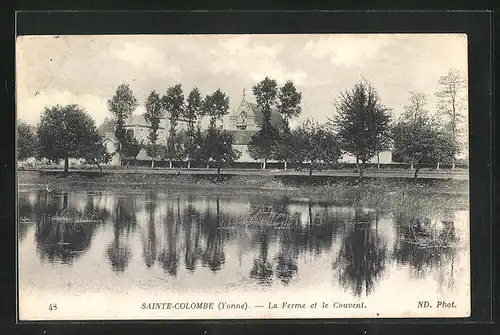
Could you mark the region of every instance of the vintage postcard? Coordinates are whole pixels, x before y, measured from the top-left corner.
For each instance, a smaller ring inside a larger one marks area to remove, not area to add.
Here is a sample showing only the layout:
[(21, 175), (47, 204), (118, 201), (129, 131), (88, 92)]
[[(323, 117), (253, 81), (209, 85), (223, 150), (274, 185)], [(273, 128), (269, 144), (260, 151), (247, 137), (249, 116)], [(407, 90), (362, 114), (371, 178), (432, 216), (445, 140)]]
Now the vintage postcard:
[(105, 320), (389, 318), (469, 317), (471, 309), (469, 239), (469, 187), (467, 35), (457, 34), (303, 34), (249, 35), (94, 35), (20, 36), (16, 41), (18, 303), (20, 320)]

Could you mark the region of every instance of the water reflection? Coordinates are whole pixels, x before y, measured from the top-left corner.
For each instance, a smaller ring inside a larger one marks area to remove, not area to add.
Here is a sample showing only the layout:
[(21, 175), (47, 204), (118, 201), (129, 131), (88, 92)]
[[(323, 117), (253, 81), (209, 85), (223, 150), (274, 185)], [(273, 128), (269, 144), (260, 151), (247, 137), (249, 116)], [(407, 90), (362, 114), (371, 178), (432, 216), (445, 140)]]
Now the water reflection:
[(377, 282), (385, 270), (388, 256), (387, 244), (381, 235), (378, 230), (378, 212), (373, 219), (371, 213), (363, 213), (362, 209), (357, 208), (351, 225), (345, 232), (342, 240), (340, 250), (333, 264), (333, 268), (337, 273), (339, 283), (344, 287), (352, 290), (354, 295), (359, 296), (363, 294), (368, 295), (373, 292)]
[[(436, 277), (441, 286), (446, 285), (449, 289), (453, 289), (455, 284), (454, 279), (454, 264), (457, 251), (460, 240), (457, 234), (455, 223), (448, 212), (446, 220), (440, 220), (428, 218), (421, 218), (410, 216), (405, 213), (394, 213), (394, 221), (398, 237), (394, 245), (392, 253), (395, 260), (399, 265), (410, 265), (413, 275), (419, 278), (425, 278), (430, 274)], [(449, 276), (444, 273), (449, 267), (450, 271)]]
[(185, 211), (185, 218), (184, 222), (185, 224), (184, 237), (185, 253), (184, 260), (185, 268), (191, 272), (194, 272), (203, 252), (201, 245), (201, 227), (202, 217), (195, 209), (192, 202), (192, 197), (189, 197), (187, 207)]
[(117, 199), (112, 223), (113, 227), (113, 241), (106, 247), (106, 254), (114, 272), (124, 272), (128, 265), (129, 264), (132, 253), (129, 240), (129, 236), (136, 226), (136, 219), (134, 209), (135, 205), (134, 201), (134, 197), (130, 195), (126, 195)]
[[(186, 275), (204, 282), (208, 273), (219, 278), (221, 283), (238, 282), (267, 287), (272, 285), (293, 286), (311, 276), (321, 280), (333, 280), (332, 284), (355, 296), (368, 296), (376, 290), (380, 282), (391, 276), (391, 265), (410, 268), (415, 278), (433, 278), (444, 288), (453, 289), (459, 236), (452, 210), (438, 218), (412, 216), (405, 212), (381, 213), (367, 208), (353, 207), (340, 207), (333, 204), (297, 201), (288, 198), (274, 199), (251, 198), (235, 199), (189, 195), (170, 196), (156, 193), (138, 194), (88, 193), (84, 192), (49, 194), (42, 192), (26, 192), (19, 195), (19, 243), (33, 243), (26, 238), (30, 230), (34, 229), (34, 240), (39, 258), (43, 264), (51, 263), (81, 266), (77, 260), (93, 247), (92, 242), (98, 231), (106, 236), (101, 255), (113, 273), (119, 275), (128, 270), (145, 275), (156, 268), (172, 280), (183, 281)], [(92, 254), (93, 262), (103, 262), (98, 256)], [(136, 249), (139, 263), (132, 260)]]
[[(39, 201), (35, 209), (36, 213), (23, 213), (22, 217), (28, 215), (35, 218), (36, 224), (36, 233), (35, 235), (37, 250), (41, 258), (50, 262), (60, 262), (68, 265), (74, 261), (90, 248), (92, 238), (97, 227), (106, 216), (104, 211), (94, 211), (93, 200), (92, 196), (88, 195), (83, 199), (75, 199), (75, 202), (69, 207), (69, 194), (66, 192), (59, 195), (50, 195), (46, 193), (37, 197)], [(21, 210), (26, 207), (20, 207)]]
[(156, 232), (155, 219), (156, 202), (156, 198), (155, 194), (149, 193), (146, 198), (145, 209), (147, 217), (147, 224), (143, 230), (142, 238), (143, 254), (142, 252), (143, 259), (145, 264), (148, 269), (152, 267), (157, 258), (157, 251), (158, 245)]
[(203, 266), (208, 267), (212, 272), (216, 272), (221, 269), (225, 262), (224, 240), (228, 237), (227, 231), (219, 228), (221, 228), (221, 219), (220, 200), (218, 197), (215, 201), (215, 214), (210, 202), (208, 202), (202, 222), (204, 223), (202, 232), (206, 241), (201, 257)]
[(271, 264), (268, 259), (269, 239), (269, 235), (262, 232), (258, 232), (258, 237), (256, 241), (259, 246), (259, 253), (257, 258), (254, 258), (253, 263), (252, 269), (250, 271), (250, 277), (255, 279), (261, 284), (268, 284), (272, 281), (273, 269)]

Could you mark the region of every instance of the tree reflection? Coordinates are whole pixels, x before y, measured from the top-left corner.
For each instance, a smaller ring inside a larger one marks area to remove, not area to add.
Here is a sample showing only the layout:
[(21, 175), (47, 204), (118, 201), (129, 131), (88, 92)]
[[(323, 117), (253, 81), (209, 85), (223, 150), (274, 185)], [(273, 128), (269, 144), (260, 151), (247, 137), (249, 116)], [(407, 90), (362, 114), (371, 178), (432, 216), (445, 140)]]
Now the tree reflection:
[(256, 279), (259, 284), (267, 284), (271, 283), (272, 279), (273, 271), (272, 266), (268, 259), (269, 239), (269, 235), (265, 232), (258, 232), (259, 250), (259, 257), (253, 260), (253, 266), (250, 272), (250, 277)]
[(26, 237), (29, 226), (35, 223), (39, 215), (39, 194), (32, 192), (25, 192), (21, 193), (18, 193), (17, 221), (18, 223), (17, 227), (18, 239), (19, 241), (23, 241)]
[(216, 198), (216, 213), (215, 218), (208, 205), (205, 214), (205, 229), (204, 233), (206, 238), (206, 244), (202, 256), (202, 264), (208, 267), (212, 272), (216, 272), (220, 270), (225, 262), (224, 241), (220, 227), (221, 218), (220, 207), (220, 199)]
[(159, 256), (159, 260), (160, 264), (165, 271), (170, 275), (175, 277), (177, 275), (179, 263), (178, 242), (179, 241), (180, 217), (179, 198), (176, 202), (178, 210), (174, 211), (174, 203), (171, 201), (168, 202), (167, 207), (167, 211), (164, 225), (166, 232), (166, 247), (164, 244), (162, 251)]
[(146, 203), (145, 208), (148, 218), (147, 229), (146, 227), (145, 237), (143, 234), (143, 257), (145, 264), (147, 268), (151, 268), (156, 260), (157, 256), (158, 241), (157, 241), (155, 221), (156, 199), (156, 195), (152, 193), (149, 193), (146, 199)]
[(364, 293), (367, 296), (373, 292), (376, 283), (385, 269), (385, 265), (387, 258), (387, 246), (381, 238), (378, 232), (378, 216), (375, 221), (376, 225), (375, 232), (370, 226), (370, 222), (365, 222), (366, 218), (362, 218), (362, 213), (360, 209), (356, 209), (355, 213), (355, 217), (351, 231), (347, 232), (343, 239), (339, 253), (333, 264), (333, 268), (337, 270), (339, 283), (344, 287), (350, 289), (356, 296), (360, 296)]
[(191, 272), (195, 271), (197, 263), (201, 257), (203, 251), (201, 247), (200, 240), (201, 231), (199, 223), (203, 221), (199, 213), (194, 208), (190, 202), (186, 209), (183, 222), (184, 222), (184, 226), (185, 242), (184, 240), (185, 248), (185, 256), (184, 258), (185, 268)]
[[(397, 236), (392, 252), (392, 256), (398, 264), (405, 265), (410, 265), (415, 275), (419, 278), (424, 278), (431, 270), (438, 278), (439, 283), (442, 284), (448, 279), (450, 288), (454, 287), (454, 261), (457, 250), (456, 243), (458, 241), (456, 229), (452, 220), (432, 220), (429, 218), (412, 217), (404, 213), (397, 213), (393, 216), (396, 228)], [(446, 264), (450, 264), (451, 270), (449, 275), (445, 274), (443, 270)]]
[(118, 198), (115, 209), (113, 224), (113, 232), (114, 230), (113, 241), (107, 246), (106, 253), (107, 257), (110, 262), (113, 271), (123, 273), (128, 265), (132, 254), (130, 246), (129, 247), (128, 237), (130, 233), (136, 226), (136, 221), (134, 209), (135, 209), (135, 202), (133, 196), (127, 195), (127, 196)]
[(297, 235), (296, 229), (292, 229), (294, 230), (283, 231), (281, 235), (282, 237), (280, 245), (280, 250), (275, 258), (276, 262), (276, 275), (281, 281), (284, 285), (288, 285), (292, 279), (298, 272), (297, 258), (299, 253), (296, 242), (298, 240), (293, 237)]
[(91, 241), (98, 223), (95, 221), (86, 221), (82, 219), (83, 214), (68, 207), (69, 201), (69, 194), (66, 192), (62, 194), (62, 208), (57, 208), (57, 202), (53, 201), (53, 196), (43, 195), (44, 209), (37, 219), (35, 237), (37, 245), (37, 250), (42, 260), (46, 260), (50, 262), (61, 262), (65, 264), (70, 264), (81, 255), (90, 247)]
[(313, 215), (311, 202), (308, 205), (308, 214), (309, 222), (303, 229), (298, 232), (298, 241), (300, 249), (318, 254), (326, 250), (330, 250), (333, 240), (333, 234), (334, 228), (332, 223), (325, 220), (324, 216), (320, 213)]

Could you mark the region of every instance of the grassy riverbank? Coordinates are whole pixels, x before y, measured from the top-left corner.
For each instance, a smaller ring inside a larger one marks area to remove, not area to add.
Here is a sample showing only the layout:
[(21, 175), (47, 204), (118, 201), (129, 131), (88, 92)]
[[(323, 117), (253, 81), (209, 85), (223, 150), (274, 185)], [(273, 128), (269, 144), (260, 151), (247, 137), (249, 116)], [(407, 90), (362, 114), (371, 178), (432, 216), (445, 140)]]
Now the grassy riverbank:
[[(152, 169), (148, 167), (136, 167), (103, 166), (102, 174), (122, 174), (161, 175), (217, 175), (217, 169), (211, 168), (199, 168), (183, 169), (174, 168), (170, 169), (166, 168), (158, 168)], [(260, 169), (238, 168), (225, 168), (221, 170), (221, 175), (237, 176), (290, 176), (294, 177), (301, 176), (308, 176), (310, 172), (306, 169), (299, 170), (293, 169), (284, 170), (282, 169), (268, 169), (264, 170)], [(454, 170), (448, 169), (423, 168), (419, 170), (418, 179), (443, 179), (468, 180), (468, 170), (463, 168), (458, 168)], [(415, 170), (396, 167), (386, 167), (379, 169), (373, 167), (365, 169), (364, 174), (364, 178), (388, 178), (413, 179)], [(355, 168), (337, 168), (339, 169), (321, 170), (313, 170), (312, 177), (351, 177), (355, 178), (359, 175)], [(92, 166), (71, 167), (69, 174), (98, 174), (99, 170)], [(32, 168), (30, 169), (20, 168), (20, 171), (39, 171), (49, 173), (63, 172), (62, 167), (57, 168), (52, 167), (42, 169)]]
[(417, 182), (405, 179), (391, 178), (380, 179), (368, 178), (361, 183), (357, 183), (356, 178), (324, 176), (314, 176), (310, 179), (306, 176), (238, 175), (214, 175), (130, 174), (71, 173), (67, 176), (59, 172), (51, 172), (19, 171), (18, 176), (18, 190), (45, 190), (47, 184), (52, 191), (69, 191), (84, 190), (99, 191), (140, 192), (149, 191), (170, 193), (195, 193), (200, 195), (225, 196), (252, 195), (262, 197), (284, 196), (306, 201), (331, 201), (349, 204), (355, 203), (362, 206), (384, 209), (405, 206), (416, 208), (448, 207), (461, 208), (468, 206), (468, 181), (455, 180), (428, 179)]

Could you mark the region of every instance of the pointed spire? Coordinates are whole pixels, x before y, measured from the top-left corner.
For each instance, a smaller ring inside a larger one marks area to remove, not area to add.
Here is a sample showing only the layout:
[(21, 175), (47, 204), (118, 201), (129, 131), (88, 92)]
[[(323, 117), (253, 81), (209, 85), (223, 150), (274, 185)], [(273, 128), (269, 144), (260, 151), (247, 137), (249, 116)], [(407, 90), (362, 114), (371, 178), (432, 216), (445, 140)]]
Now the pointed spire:
[(243, 88), (243, 100), (245, 100), (245, 88)]

